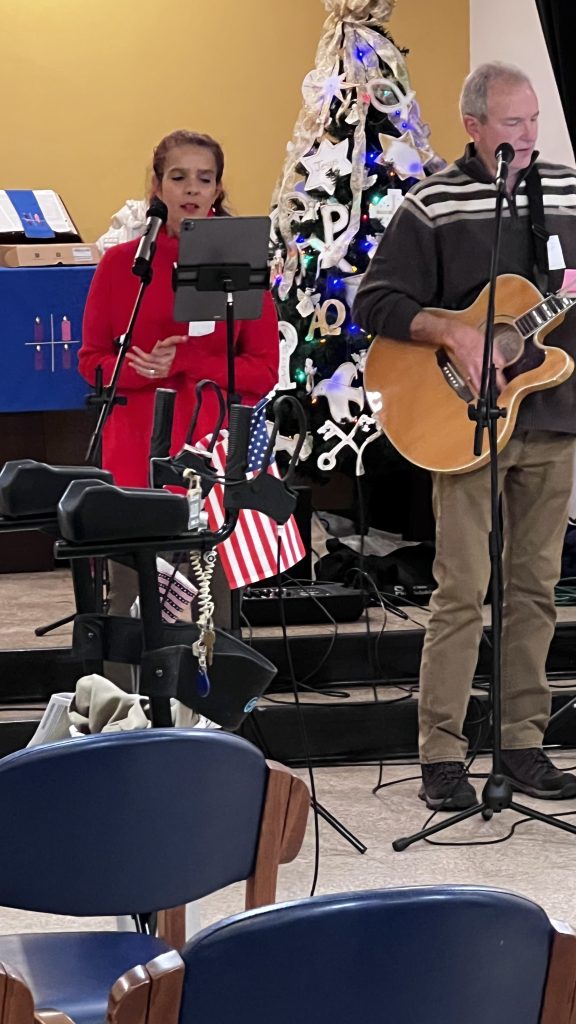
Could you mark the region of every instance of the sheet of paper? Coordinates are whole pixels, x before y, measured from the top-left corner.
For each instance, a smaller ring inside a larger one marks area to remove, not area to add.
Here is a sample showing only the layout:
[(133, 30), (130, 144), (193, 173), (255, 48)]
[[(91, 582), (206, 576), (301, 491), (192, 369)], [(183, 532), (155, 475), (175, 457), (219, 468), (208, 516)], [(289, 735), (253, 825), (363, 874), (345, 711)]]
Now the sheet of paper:
[(22, 232), (23, 228), (22, 224), (7, 194), (4, 190), (0, 190), (0, 233), (13, 232)]
[(198, 337), (213, 333), (215, 330), (215, 321), (197, 321), (195, 322), (189, 322), (188, 329), (188, 335), (191, 337)]
[(552, 270), (564, 269), (566, 265), (559, 236), (557, 235), (550, 235), (548, 239), (547, 246), (549, 269)]
[(54, 232), (61, 233), (67, 232), (76, 233), (76, 229), (70, 219), (62, 202), (57, 194), (51, 190), (34, 190), (34, 194), (46, 221)]

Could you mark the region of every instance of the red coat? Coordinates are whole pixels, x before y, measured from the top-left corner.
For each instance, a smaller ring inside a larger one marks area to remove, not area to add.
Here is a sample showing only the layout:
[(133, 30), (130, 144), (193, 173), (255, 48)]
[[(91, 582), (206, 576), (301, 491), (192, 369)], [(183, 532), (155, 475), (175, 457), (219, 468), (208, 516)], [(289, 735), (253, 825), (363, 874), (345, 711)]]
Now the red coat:
[[(102, 466), (111, 471), (118, 485), (142, 487), (148, 485), (148, 459), (156, 387), (172, 388), (177, 392), (172, 440), (172, 455), (182, 447), (195, 405), (194, 389), (199, 380), (209, 377), (221, 387), (226, 398), (227, 372), (226, 325), (218, 322), (213, 333), (189, 339), (178, 346), (169, 377), (151, 380), (139, 374), (125, 362), (120, 375), (118, 393), (127, 397), (127, 405), (116, 405), (103, 431)], [(117, 352), (114, 340), (126, 330), (138, 291), (139, 281), (130, 271), (139, 239), (113, 247), (106, 252), (95, 273), (87, 300), (83, 324), (83, 339), (79, 354), (79, 371), (90, 384), (94, 385), (97, 365), (102, 365), (104, 385), (110, 382)], [(235, 385), (243, 404), (253, 405), (274, 387), (278, 379), (279, 342), (276, 312), (271, 295), (267, 291), (260, 321), (237, 321), (235, 333)], [(161, 232), (153, 265), (153, 279), (145, 294), (132, 337), (132, 344), (149, 352), (158, 341), (173, 335), (188, 335), (188, 325), (173, 320), (172, 268), (178, 257), (178, 239)], [(214, 427), (217, 417), (217, 401), (211, 389), (206, 389), (194, 439), (207, 435)]]

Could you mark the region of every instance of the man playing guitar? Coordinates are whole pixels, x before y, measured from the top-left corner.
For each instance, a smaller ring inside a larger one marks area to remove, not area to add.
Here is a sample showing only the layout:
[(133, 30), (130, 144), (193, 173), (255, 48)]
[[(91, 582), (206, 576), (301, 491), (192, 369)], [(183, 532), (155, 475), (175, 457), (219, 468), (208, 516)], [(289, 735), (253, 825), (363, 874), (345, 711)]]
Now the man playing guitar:
[[(559, 291), (566, 267), (576, 268), (576, 173), (569, 168), (537, 160), (538, 100), (528, 77), (515, 66), (495, 62), (479, 66), (465, 81), (461, 97), (462, 121), (472, 141), (460, 160), (415, 185), (389, 225), (360, 287), (352, 316), (367, 332), (447, 354), (462, 386), (475, 396), (480, 387), (484, 329), (453, 315), (475, 302), (488, 280), (493, 239), (495, 151), (505, 141), (513, 147), (504, 206), (499, 274), (513, 274), (537, 286), (542, 294)], [(576, 375), (569, 376), (573, 362), (567, 360), (564, 375), (525, 396), (517, 411), (515, 426), (498, 459), (504, 522), (504, 597), (502, 651), (502, 768), (515, 789), (546, 800), (576, 797), (576, 776), (557, 770), (541, 747), (550, 712), (550, 692), (544, 665), (556, 622), (554, 596), (568, 516), (576, 430)], [(419, 712), (422, 797), (432, 809), (466, 809), (478, 801), (465, 769), (467, 746), (463, 728), (483, 628), (482, 609), (489, 581), (490, 467), (485, 465), (433, 472), (436, 537), (435, 579), (438, 585), (432, 597), (421, 666)], [(552, 334), (552, 344), (576, 357), (576, 314), (569, 312)], [(499, 391), (506, 387), (504, 354), (495, 347)], [(418, 417), (418, 408), (406, 403), (405, 416)]]

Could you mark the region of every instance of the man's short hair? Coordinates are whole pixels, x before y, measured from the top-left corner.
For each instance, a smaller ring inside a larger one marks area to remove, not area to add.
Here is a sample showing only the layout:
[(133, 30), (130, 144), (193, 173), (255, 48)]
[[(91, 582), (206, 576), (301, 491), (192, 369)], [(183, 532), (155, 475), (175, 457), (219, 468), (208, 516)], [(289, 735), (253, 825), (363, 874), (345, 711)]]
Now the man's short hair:
[(488, 115), (488, 94), (490, 86), (495, 82), (503, 80), (513, 84), (527, 84), (532, 87), (529, 76), (516, 65), (498, 61), (492, 61), (480, 65), (469, 74), (464, 82), (460, 98), (460, 112), (462, 117), (469, 115), (474, 117), (483, 124), (486, 120)]

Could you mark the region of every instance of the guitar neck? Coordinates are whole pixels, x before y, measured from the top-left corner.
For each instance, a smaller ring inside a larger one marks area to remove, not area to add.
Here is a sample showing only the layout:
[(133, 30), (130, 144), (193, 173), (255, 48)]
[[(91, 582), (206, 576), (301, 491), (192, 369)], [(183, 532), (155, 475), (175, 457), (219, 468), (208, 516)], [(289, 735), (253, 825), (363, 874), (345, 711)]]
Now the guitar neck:
[(548, 296), (521, 316), (515, 322), (515, 326), (524, 338), (528, 338), (540, 328), (551, 323), (560, 316), (564, 314), (576, 304), (576, 297), (557, 294)]

